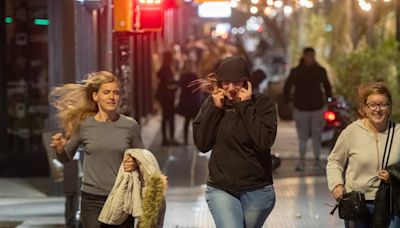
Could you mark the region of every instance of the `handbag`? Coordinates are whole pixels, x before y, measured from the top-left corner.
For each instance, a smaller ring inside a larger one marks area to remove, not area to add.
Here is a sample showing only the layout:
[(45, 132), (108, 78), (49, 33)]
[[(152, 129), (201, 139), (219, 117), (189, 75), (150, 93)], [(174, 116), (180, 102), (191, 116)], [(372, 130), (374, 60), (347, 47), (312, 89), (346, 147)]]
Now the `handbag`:
[(361, 218), (366, 215), (367, 211), (365, 198), (364, 193), (363, 193), (359, 191), (351, 191), (353, 192), (345, 193), (342, 198), (338, 203), (339, 216), (341, 219), (350, 220), (356, 220)]
[[(373, 227), (388, 227), (390, 223), (392, 203), (391, 196), (391, 185), (383, 182), (382, 181), (375, 196), (374, 207), (374, 211), (372, 221)], [(383, 156), (381, 168), (386, 169), (388, 165), (389, 158), (392, 144), (394, 135), (395, 123), (390, 123), (392, 127), (389, 128), (388, 137), (386, 142), (384, 156)], [(389, 138), (391, 138), (389, 143)], [(387, 155), (386, 153), (387, 150)]]
[(376, 191), (376, 195), (374, 203), (374, 211), (372, 221), (373, 227), (379, 227), (381, 228), (388, 227), (390, 223), (391, 215), (391, 184), (381, 183), (377, 192)]

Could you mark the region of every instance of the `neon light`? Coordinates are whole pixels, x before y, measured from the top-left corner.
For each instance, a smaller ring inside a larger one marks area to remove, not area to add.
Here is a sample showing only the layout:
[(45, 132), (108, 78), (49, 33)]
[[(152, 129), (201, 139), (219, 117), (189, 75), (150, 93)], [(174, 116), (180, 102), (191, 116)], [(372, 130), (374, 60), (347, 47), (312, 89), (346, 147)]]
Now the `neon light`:
[(230, 4), (230, 2), (207, 2), (200, 4), (198, 7), (198, 13), (199, 17), (206, 18), (226, 18), (231, 16), (232, 10)]
[(161, 0), (139, 0), (139, 3), (142, 4), (161, 4)]
[(6, 17), (5, 19), (5, 23), (10, 24), (12, 23), (13, 19), (10, 17)]
[(35, 19), (34, 22), (35, 25), (42, 25), (46, 26), (49, 25), (49, 20), (47, 19)]

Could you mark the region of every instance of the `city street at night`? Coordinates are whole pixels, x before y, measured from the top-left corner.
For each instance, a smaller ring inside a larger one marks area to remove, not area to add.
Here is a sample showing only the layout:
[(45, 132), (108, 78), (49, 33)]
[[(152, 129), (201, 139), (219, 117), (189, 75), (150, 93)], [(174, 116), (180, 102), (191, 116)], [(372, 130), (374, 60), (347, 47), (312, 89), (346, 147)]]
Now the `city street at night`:
[[(335, 202), (331, 197), (327, 187), (325, 172), (312, 169), (312, 153), (307, 153), (309, 167), (303, 172), (294, 171), (298, 156), (297, 151), (297, 140), (293, 122), (279, 122), (277, 139), (272, 151), (280, 151), (280, 155), (283, 160), (281, 166), (274, 173), (274, 185), (277, 196), (276, 206), (263, 227), (292, 228), (301, 228), (318, 227), (335, 228), (343, 227), (343, 221), (338, 218), (337, 211), (333, 217), (329, 214)], [(165, 217), (164, 228), (211, 228), (215, 227), (204, 197), (205, 183), (207, 176), (207, 164), (209, 154), (203, 154), (198, 152), (194, 145), (161, 147), (159, 130), (160, 116), (151, 117), (143, 126), (142, 134), (145, 144), (156, 156), (164, 173), (168, 175), (167, 209)], [(45, 191), (49, 191), (49, 180), (45, 178), (22, 179), (18, 178), (2, 179), (0, 181), (0, 227), (15, 227), (18, 223), (18, 227), (27, 228), (48, 228), (63, 227), (64, 221), (64, 197), (47, 196)], [(178, 127), (177, 132), (178, 140), (182, 133), (182, 129)], [(177, 126), (181, 126), (183, 118), (177, 118)], [(325, 149), (322, 156), (326, 158), (327, 150)]]
[(348, 228), (354, 227), (400, 228), (400, 0), (0, 0), (0, 228), (102, 228), (106, 227), (143, 228)]

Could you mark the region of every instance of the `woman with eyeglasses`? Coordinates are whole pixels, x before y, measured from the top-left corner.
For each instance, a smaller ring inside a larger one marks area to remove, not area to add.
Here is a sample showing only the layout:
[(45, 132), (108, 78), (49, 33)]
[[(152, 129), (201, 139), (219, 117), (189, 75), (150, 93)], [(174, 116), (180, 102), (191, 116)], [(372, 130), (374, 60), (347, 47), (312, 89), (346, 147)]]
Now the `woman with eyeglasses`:
[(277, 121), (275, 105), (269, 96), (258, 94), (252, 94), (252, 86), (250, 82), (248, 66), (243, 57), (234, 56), (223, 59), (215, 74), (209, 76), (215, 81), (211, 81), (212, 94), (206, 99), (193, 123), (194, 137), (195, 144), (202, 153), (212, 150), (209, 165), (209, 178), (207, 182), (206, 200), (211, 213), (218, 228), (241, 228), (245, 227), (258, 228), (262, 227), (275, 204), (275, 195), (272, 178), (270, 149), (275, 139), (277, 128)]
[[(336, 200), (340, 200), (345, 192), (359, 191), (365, 194), (367, 213), (361, 219), (353, 220), (345, 220), (345, 227), (364, 228), (372, 227), (372, 221), (374, 210), (374, 203), (376, 194), (381, 182), (387, 183), (391, 182), (391, 177), (385, 166), (390, 166), (400, 161), (400, 137), (399, 124), (394, 125), (390, 119), (392, 108), (392, 97), (388, 88), (382, 83), (375, 82), (364, 85), (361, 85), (358, 90), (359, 96), (359, 119), (350, 124), (340, 135), (335, 145), (328, 158), (327, 168), (326, 166), (328, 185), (329, 189)], [(392, 143), (387, 142), (390, 127), (394, 133)]]

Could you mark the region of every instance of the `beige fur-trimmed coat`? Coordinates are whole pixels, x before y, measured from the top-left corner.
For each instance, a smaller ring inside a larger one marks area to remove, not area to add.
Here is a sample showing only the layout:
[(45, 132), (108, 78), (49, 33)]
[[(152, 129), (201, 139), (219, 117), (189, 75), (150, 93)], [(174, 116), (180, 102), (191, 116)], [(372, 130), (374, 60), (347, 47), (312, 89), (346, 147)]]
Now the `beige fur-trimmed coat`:
[(98, 219), (102, 223), (113, 225), (121, 225), (130, 215), (139, 219), (138, 227), (145, 228), (162, 227), (165, 211), (165, 196), (167, 183), (166, 176), (161, 173), (157, 160), (149, 150), (135, 148), (126, 150), (124, 155), (129, 155), (135, 158), (139, 168), (132, 172), (125, 172), (121, 164), (114, 186), (105, 203)]

